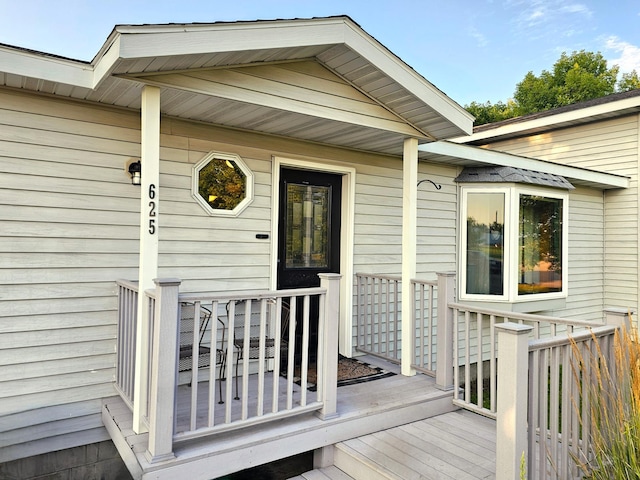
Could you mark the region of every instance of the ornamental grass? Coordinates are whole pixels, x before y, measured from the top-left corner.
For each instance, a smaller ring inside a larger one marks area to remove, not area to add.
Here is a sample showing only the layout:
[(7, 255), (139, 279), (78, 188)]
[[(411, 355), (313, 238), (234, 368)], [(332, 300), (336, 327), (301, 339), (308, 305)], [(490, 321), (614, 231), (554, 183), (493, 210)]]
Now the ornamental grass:
[[(580, 411), (587, 405), (589, 406), (588, 428), (591, 432), (591, 447), (588, 458), (574, 458), (585, 479), (594, 480), (615, 480), (640, 479), (640, 347), (637, 330), (628, 331), (624, 329), (617, 331), (614, 338), (612, 355), (605, 355), (598, 341), (594, 340), (592, 350), (579, 349), (574, 343), (574, 351), (578, 360), (574, 373), (580, 385), (589, 377), (588, 388), (582, 390), (588, 398), (574, 399), (574, 407)], [(587, 430), (587, 422), (583, 421), (582, 428)]]

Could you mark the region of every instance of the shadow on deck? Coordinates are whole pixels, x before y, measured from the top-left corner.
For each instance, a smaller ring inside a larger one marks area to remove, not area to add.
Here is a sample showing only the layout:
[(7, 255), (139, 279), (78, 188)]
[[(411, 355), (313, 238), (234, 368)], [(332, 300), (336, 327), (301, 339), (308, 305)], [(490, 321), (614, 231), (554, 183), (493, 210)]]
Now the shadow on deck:
[[(407, 377), (398, 374), (373, 381), (340, 387), (338, 391), (337, 417), (326, 420), (322, 420), (312, 413), (306, 415), (253, 426), (175, 444), (174, 449), (175, 459), (150, 464), (145, 455), (148, 443), (148, 434), (135, 434), (132, 429), (132, 413), (119, 396), (105, 399), (103, 407), (103, 421), (123, 459), (135, 479), (152, 478), (159, 480), (181, 478), (193, 480), (209, 480), (241, 470), (348, 440), (439, 415), (456, 410), (452, 402), (452, 392), (444, 392), (436, 388), (433, 378), (423, 375)], [(363, 357), (365, 361), (399, 373), (399, 367), (371, 357)], [(180, 386), (178, 395), (189, 396), (189, 386)], [(178, 411), (177, 425), (183, 422), (182, 412)], [(231, 409), (239, 408), (239, 402), (232, 401)]]

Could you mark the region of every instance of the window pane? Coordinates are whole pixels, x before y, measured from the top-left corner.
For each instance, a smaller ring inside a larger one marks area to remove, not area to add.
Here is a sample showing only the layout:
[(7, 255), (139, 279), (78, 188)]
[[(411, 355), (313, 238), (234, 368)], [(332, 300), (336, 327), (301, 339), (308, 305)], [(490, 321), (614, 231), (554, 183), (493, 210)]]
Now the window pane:
[(326, 268), (329, 264), (329, 241), (330, 225), (329, 218), (331, 191), (331, 187), (303, 185), (297, 184), (287, 184), (286, 258), (286, 268)]
[(504, 193), (469, 193), (467, 197), (467, 235), (466, 294), (480, 294), (503, 295), (504, 248), (503, 244), (505, 197)]
[(198, 181), (198, 193), (213, 209), (228, 210), (233, 210), (246, 196), (246, 176), (239, 166), (232, 160), (213, 158), (207, 165), (200, 169)]
[(558, 292), (562, 291), (562, 200), (530, 195), (520, 195), (519, 232), (519, 272), (518, 295), (526, 295), (540, 293)]

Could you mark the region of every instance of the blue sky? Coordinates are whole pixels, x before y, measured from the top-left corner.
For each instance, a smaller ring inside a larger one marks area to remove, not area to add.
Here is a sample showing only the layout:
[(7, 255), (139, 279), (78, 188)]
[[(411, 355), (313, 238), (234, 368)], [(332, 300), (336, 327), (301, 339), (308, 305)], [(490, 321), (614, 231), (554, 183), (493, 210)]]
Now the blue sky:
[(348, 15), (365, 30), (462, 106), (473, 101), (505, 101), (511, 97), (517, 83), (531, 70), (537, 75), (544, 69), (549, 70), (563, 51), (570, 53), (576, 50), (599, 51), (612, 64), (619, 64), (622, 73), (636, 69), (640, 75), (640, 0), (421, 0), (322, 0), (179, 0), (108, 0), (0, 0), (0, 42), (82, 60), (91, 60), (116, 24), (205, 22)]

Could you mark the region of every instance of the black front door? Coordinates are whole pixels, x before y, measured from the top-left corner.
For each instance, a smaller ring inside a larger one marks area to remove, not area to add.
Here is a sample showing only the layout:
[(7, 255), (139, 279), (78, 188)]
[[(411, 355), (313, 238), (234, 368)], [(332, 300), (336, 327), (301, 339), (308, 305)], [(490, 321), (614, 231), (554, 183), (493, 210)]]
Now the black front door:
[[(277, 289), (315, 287), (321, 284), (317, 273), (340, 273), (340, 241), (342, 177), (338, 175), (313, 171), (282, 168), (280, 174), (280, 182)], [(315, 359), (317, 351), (318, 315), (319, 306), (316, 298), (310, 305), (310, 362)], [(297, 306), (298, 315), (296, 333), (297, 339), (296, 353), (300, 351), (302, 303)], [(299, 362), (301, 356), (296, 355)]]

